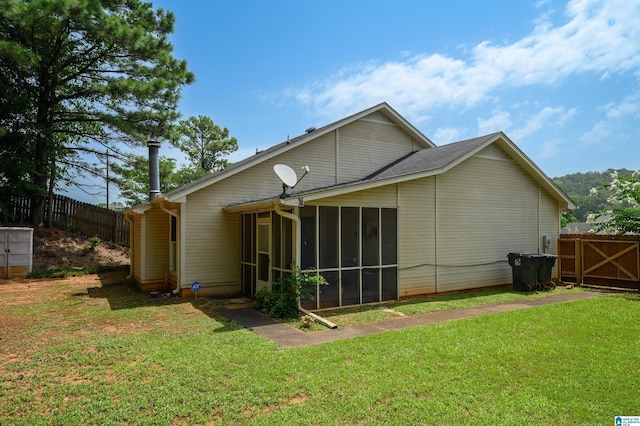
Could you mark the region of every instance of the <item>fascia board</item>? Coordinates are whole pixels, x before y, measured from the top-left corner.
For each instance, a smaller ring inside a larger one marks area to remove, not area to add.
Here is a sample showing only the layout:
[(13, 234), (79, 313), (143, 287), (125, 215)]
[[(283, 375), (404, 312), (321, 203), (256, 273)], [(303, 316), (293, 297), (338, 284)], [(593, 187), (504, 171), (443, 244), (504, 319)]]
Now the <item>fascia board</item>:
[[(385, 111), (392, 115), (396, 124), (400, 126), (404, 130), (413, 135), (417, 137), (417, 140), (423, 144), (423, 146), (427, 148), (430, 147), (432, 148), (438, 146), (433, 142), (403, 117), (387, 104), (380, 104), (385, 107)], [(374, 112), (370, 111), (369, 113)]]
[(443, 173), (443, 169), (435, 169), (423, 172), (404, 175), (391, 178), (368, 181), (360, 183), (356, 183), (342, 187), (325, 190), (312, 193), (299, 195), (293, 194), (290, 198), (284, 199), (282, 204), (291, 207), (296, 207), (300, 205), (300, 200), (307, 201), (311, 201), (338, 196), (361, 191), (378, 188), (379, 187), (401, 183), (413, 180), (427, 177)]
[(272, 199), (259, 201), (240, 204), (224, 207), (223, 211), (230, 213), (244, 212), (249, 211), (268, 210), (273, 208), (274, 204), (279, 202), (277, 198)]
[(151, 210), (153, 206), (152, 205), (151, 203), (147, 203), (147, 204), (142, 205), (131, 208), (130, 210), (138, 214), (142, 214), (147, 211)]

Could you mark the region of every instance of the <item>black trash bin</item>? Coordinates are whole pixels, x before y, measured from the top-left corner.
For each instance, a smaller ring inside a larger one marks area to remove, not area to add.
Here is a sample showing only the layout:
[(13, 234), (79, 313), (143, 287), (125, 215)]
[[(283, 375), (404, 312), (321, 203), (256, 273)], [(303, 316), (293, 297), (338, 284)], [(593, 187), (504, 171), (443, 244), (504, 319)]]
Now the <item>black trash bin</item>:
[(538, 281), (543, 289), (555, 289), (555, 284), (551, 281), (552, 270), (555, 264), (556, 260), (558, 256), (550, 254), (543, 254), (541, 264), (539, 268), (538, 275)]
[(538, 274), (540, 266), (542, 263), (543, 256), (538, 254), (518, 253), (508, 253), (509, 264), (512, 268), (513, 288), (516, 291), (524, 291), (528, 292), (536, 290), (538, 287)]

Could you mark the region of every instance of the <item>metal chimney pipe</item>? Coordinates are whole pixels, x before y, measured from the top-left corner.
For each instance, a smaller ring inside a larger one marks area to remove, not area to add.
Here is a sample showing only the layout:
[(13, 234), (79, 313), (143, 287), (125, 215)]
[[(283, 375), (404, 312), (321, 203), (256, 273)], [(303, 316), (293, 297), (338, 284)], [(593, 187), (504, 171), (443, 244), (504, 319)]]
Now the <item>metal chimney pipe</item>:
[(149, 201), (152, 201), (157, 198), (160, 194), (159, 160), (158, 153), (160, 146), (160, 142), (154, 141), (150, 141), (147, 143), (149, 150)]

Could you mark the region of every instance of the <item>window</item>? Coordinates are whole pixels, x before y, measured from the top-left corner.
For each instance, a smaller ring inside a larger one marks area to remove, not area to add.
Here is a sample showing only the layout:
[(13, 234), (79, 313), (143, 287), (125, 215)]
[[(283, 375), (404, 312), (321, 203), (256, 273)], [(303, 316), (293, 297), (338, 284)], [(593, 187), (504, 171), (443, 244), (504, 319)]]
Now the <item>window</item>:
[(338, 207), (319, 207), (319, 252), (320, 268), (322, 269), (338, 267), (338, 218), (339, 214)]
[(397, 209), (393, 208), (304, 206), (300, 211), (302, 238), (302, 269), (307, 272), (319, 273), (329, 282), (329, 286), (322, 286), (315, 291), (318, 296), (316, 301), (304, 301), (304, 306), (310, 309), (325, 308), (383, 301), (396, 299), (398, 294), (397, 287)]
[(341, 209), (341, 267), (354, 267), (359, 265), (359, 243), (360, 239), (359, 216), (359, 209), (352, 207), (345, 207)]
[(375, 208), (362, 208), (362, 264), (365, 266), (379, 265), (379, 209)]
[(308, 206), (300, 209), (300, 216), (302, 232), (301, 239), (301, 268), (304, 270), (316, 267), (316, 206)]

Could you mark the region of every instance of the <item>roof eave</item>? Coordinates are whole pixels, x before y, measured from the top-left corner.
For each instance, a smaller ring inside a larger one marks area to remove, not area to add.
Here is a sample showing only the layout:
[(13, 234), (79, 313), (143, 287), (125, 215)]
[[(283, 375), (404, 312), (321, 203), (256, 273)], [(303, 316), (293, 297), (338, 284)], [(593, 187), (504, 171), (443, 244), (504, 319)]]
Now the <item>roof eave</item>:
[(392, 117), (396, 124), (404, 130), (410, 133), (414, 137), (414, 141), (425, 148), (437, 146), (385, 102), (383, 102), (365, 110), (332, 123), (308, 134), (297, 137), (295, 142), (288, 143), (277, 149), (248, 161), (241, 166), (214, 176), (210, 179), (205, 179), (197, 185), (187, 187), (182, 190), (180, 188), (164, 195), (168, 201), (182, 203), (186, 201), (186, 196), (190, 194), (259, 164), (298, 146), (325, 135), (337, 129), (360, 119), (372, 113), (380, 110), (384, 110), (386, 114)]
[(500, 140), (504, 143), (503, 147), (507, 146), (512, 155), (513, 159), (530, 174), (535, 176), (538, 183), (556, 198), (560, 202), (562, 202), (562, 209), (577, 209), (577, 206), (573, 200), (560, 188), (528, 157), (503, 133), (501, 132)]

